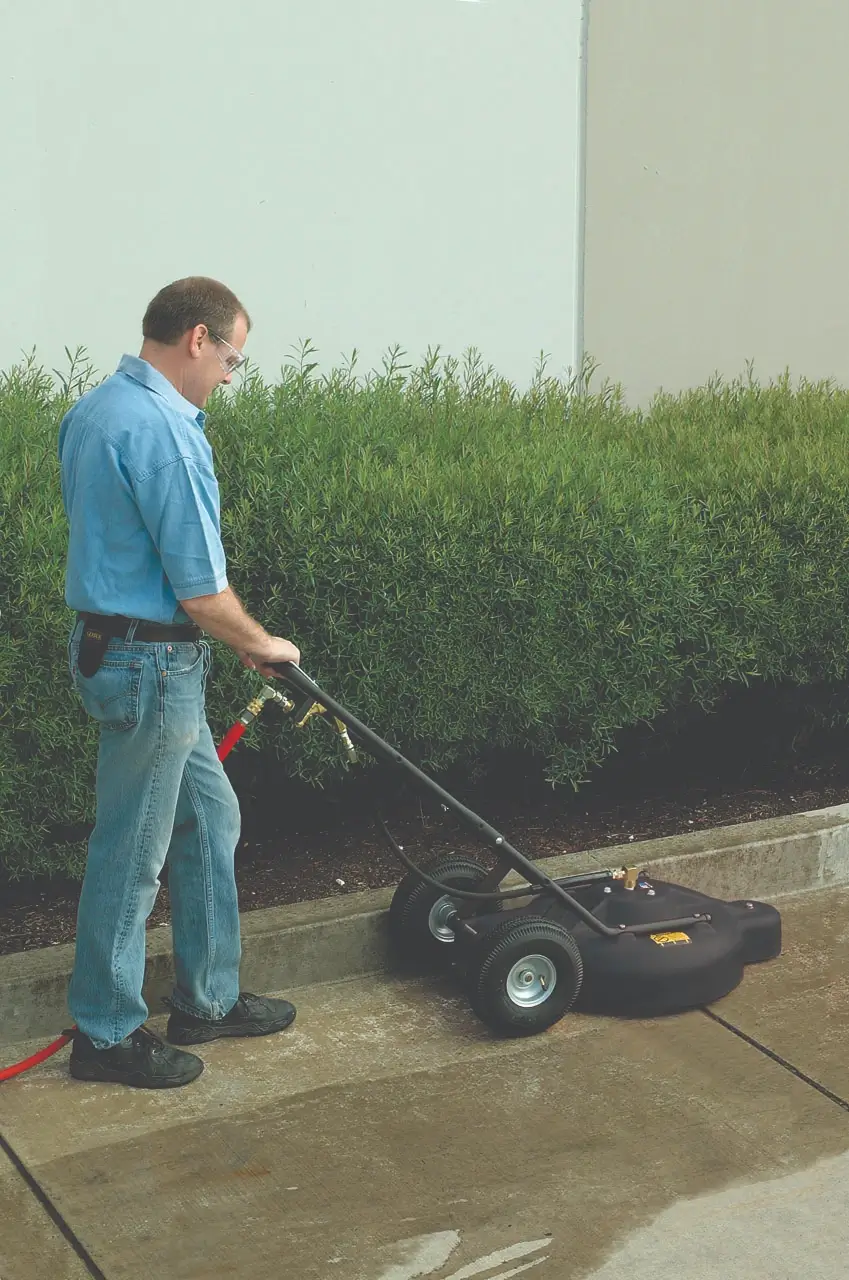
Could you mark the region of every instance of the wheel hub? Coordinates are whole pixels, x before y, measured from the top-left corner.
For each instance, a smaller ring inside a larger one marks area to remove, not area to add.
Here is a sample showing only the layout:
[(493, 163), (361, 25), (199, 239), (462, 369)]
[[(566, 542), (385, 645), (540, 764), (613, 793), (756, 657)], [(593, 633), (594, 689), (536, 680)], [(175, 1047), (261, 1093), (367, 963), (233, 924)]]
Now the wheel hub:
[(428, 924), (431, 935), (438, 941), (442, 943), (453, 943), (455, 939), (455, 932), (448, 922), (457, 914), (457, 904), (449, 895), (443, 895), (434, 904), (429, 913)]
[(523, 1008), (530, 1008), (538, 1006), (548, 999), (556, 986), (557, 976), (556, 966), (548, 957), (538, 954), (522, 957), (509, 971), (506, 982), (506, 989), (509, 999), (516, 1005)]

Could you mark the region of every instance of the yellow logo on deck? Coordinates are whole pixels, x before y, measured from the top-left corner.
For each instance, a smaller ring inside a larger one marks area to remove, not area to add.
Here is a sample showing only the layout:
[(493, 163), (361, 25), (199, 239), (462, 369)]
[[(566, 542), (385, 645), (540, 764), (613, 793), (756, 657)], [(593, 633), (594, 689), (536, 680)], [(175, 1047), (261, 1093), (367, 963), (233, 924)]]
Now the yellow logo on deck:
[(651, 939), (659, 946), (690, 944), (691, 940), (690, 936), (685, 933), (679, 932), (663, 932), (650, 935)]

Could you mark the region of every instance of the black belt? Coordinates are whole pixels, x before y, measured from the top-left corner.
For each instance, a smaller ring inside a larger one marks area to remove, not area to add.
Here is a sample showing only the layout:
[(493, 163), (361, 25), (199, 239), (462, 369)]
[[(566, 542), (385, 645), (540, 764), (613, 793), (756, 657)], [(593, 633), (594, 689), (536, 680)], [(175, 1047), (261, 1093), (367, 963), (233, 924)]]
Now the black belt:
[(77, 615), (87, 624), (109, 635), (125, 640), (133, 623), (137, 624), (134, 639), (145, 642), (178, 641), (196, 641), (201, 638), (202, 629), (194, 624), (161, 624), (129, 618), (119, 615), (101, 615), (89, 613), (82, 613)]
[(136, 626), (132, 641), (153, 642), (173, 641), (178, 642), (198, 642), (203, 634), (201, 628), (193, 624), (161, 624), (128, 618), (120, 615), (101, 615), (81, 612), (78, 617), (84, 621), (84, 627), (79, 652), (78, 667), (81, 674), (87, 678), (95, 674), (101, 665), (110, 637), (126, 640), (131, 628)]

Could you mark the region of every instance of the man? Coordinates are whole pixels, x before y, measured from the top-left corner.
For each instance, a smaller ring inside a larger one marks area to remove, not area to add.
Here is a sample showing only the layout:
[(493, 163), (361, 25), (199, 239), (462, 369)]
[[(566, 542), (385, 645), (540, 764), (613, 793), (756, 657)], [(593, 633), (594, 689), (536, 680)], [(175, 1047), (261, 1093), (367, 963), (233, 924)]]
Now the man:
[[(233, 292), (210, 278), (188, 278), (161, 289), (146, 310), (140, 356), (123, 356), (115, 374), (83, 397), (63, 419), (59, 436), (63, 504), (70, 524), (65, 599), (77, 615), (67, 647), (71, 676), (82, 703), (100, 727), (96, 787), (96, 817), (79, 904), (75, 963), (67, 997), (76, 1028), (69, 1070), (77, 1079), (120, 1082), (139, 1087), (178, 1087), (200, 1076), (202, 1059), (170, 1046), (201, 1043), (223, 1036), (259, 1035), (280, 1031), (294, 1020), (295, 1009), (285, 1001), (239, 992), (240, 932), (233, 859), (241, 828), (237, 799), (221, 765), (206, 721), (204, 694), (211, 655), (204, 632), (232, 647), (246, 666), (273, 677), (270, 664), (301, 660), (295, 644), (269, 634), (247, 614), (228, 583), (220, 532), (219, 494), (203, 412), (208, 396), (244, 362), (243, 348), (252, 322)], [(149, 1011), (142, 997), (146, 928), (167, 857), (176, 971), (165, 1042), (143, 1025)]]

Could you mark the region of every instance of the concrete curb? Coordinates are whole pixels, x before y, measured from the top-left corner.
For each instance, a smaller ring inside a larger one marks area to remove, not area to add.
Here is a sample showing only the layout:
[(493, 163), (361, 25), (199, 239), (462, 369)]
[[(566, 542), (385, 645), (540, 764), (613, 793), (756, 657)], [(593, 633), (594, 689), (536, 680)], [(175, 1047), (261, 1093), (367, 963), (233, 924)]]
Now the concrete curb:
[[(540, 864), (551, 877), (595, 869), (637, 864), (660, 879), (682, 884), (724, 899), (750, 898), (770, 900), (790, 893), (849, 884), (849, 803), (828, 809), (540, 860)], [(286, 991), (308, 984), (345, 979), (385, 969), (389, 963), (385, 915), (394, 890), (388, 889), (245, 913), (242, 917), (243, 955), (242, 984), (254, 991)], [(42, 1037), (55, 1037), (69, 1021), (65, 994), (73, 960), (73, 943), (0, 957), (0, 1046)], [(145, 996), (152, 1013), (163, 1012), (162, 997), (168, 994), (173, 979), (170, 927), (148, 932)]]

